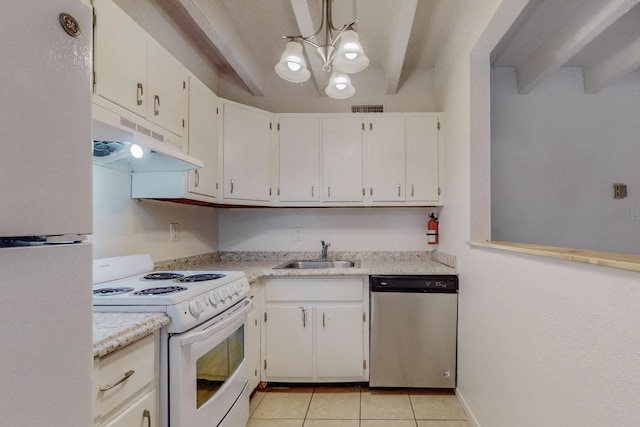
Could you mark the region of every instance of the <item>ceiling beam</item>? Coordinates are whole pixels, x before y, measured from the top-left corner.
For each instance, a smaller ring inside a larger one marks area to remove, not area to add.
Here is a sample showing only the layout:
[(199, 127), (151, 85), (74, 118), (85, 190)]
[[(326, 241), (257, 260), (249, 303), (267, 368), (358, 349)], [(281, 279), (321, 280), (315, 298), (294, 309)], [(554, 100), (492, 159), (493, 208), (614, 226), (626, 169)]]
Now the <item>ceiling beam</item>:
[(543, 78), (556, 71), (565, 64), (582, 49), (634, 6), (639, 0), (610, 0), (589, 19), (585, 22), (567, 22), (563, 29), (562, 33), (555, 37), (530, 57), (522, 65), (517, 67), (518, 88), (520, 93), (526, 94), (531, 92)]
[(585, 93), (595, 94), (611, 82), (630, 73), (632, 71), (640, 67), (640, 37), (625, 46), (602, 62), (584, 68)]
[[(310, 70), (315, 82), (319, 94), (324, 94), (324, 89), (328, 83), (328, 73), (323, 70), (323, 64), (314, 47), (305, 43), (303, 43), (306, 52)], [(307, 0), (291, 0), (291, 4), (298, 26), (301, 35), (308, 36), (315, 33), (318, 28), (314, 28), (311, 12), (309, 8), (309, 4)]]
[(396, 27), (393, 31), (393, 36), (390, 42), (389, 49), (385, 66), (386, 92), (389, 96), (397, 93), (403, 67), (412, 27), (414, 22), (417, 6), (417, 0), (402, 0), (396, 4), (398, 16)]
[(178, 0), (180, 4), (202, 32), (211, 42), (224, 59), (235, 71), (253, 95), (258, 96), (264, 96), (264, 74), (241, 34), (233, 25), (233, 23), (222, 14), (215, 13), (205, 14), (198, 5), (196, 0)]

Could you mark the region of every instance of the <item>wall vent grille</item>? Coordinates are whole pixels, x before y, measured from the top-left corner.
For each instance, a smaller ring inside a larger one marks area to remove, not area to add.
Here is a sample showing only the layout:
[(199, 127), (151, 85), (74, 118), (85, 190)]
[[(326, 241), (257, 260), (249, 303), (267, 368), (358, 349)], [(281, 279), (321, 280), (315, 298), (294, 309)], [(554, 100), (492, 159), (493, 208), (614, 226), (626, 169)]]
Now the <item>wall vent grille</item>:
[(384, 108), (383, 105), (352, 105), (351, 108), (351, 112), (354, 113), (383, 113)]

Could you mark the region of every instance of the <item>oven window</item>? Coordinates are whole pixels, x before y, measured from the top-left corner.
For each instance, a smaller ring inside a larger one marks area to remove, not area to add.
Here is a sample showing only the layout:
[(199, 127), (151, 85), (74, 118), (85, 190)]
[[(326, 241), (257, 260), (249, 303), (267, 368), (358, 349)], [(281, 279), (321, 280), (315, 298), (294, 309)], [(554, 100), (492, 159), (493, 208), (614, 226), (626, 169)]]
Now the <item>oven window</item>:
[(197, 386), (196, 403), (198, 409), (215, 395), (225, 382), (229, 378), (233, 375), (244, 359), (244, 327), (243, 325), (230, 336), (198, 359), (196, 364)]

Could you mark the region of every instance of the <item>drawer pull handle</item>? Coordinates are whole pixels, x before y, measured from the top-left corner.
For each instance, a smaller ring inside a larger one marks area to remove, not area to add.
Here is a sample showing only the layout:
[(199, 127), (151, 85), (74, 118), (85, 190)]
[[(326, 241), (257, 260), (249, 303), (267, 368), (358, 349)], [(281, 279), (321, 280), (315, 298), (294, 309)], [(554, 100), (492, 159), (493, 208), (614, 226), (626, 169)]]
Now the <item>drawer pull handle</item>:
[(100, 389), (101, 392), (107, 391), (119, 385), (131, 377), (135, 372), (134, 370), (128, 370), (123, 376), (120, 380), (115, 383), (111, 385), (101, 386)]
[(143, 421), (146, 417), (147, 421), (147, 426), (150, 427), (151, 427), (152, 424), (151, 419), (151, 415), (149, 410), (145, 409), (143, 412)]

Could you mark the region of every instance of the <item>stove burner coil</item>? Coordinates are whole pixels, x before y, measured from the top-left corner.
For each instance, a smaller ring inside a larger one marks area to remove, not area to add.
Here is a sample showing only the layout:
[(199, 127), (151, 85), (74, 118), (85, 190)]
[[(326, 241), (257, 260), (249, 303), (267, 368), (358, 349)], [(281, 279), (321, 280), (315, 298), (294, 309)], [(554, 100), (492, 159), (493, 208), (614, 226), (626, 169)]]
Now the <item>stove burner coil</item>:
[(142, 278), (145, 280), (168, 280), (177, 279), (183, 277), (184, 275), (182, 274), (170, 272), (155, 272), (146, 275)]
[(106, 288), (93, 290), (93, 295), (98, 296), (106, 296), (117, 295), (130, 292), (134, 290), (134, 288), (126, 287), (120, 287), (118, 288)]
[(142, 296), (155, 295), (161, 295), (173, 293), (183, 291), (188, 289), (180, 286), (169, 286), (167, 287), (161, 287), (149, 288), (134, 292), (133, 296), (134, 295)]
[(213, 280), (221, 278), (226, 276), (223, 274), (213, 274), (207, 273), (209, 274), (197, 274), (178, 278), (173, 281), (183, 283), (195, 282), (199, 282)]

